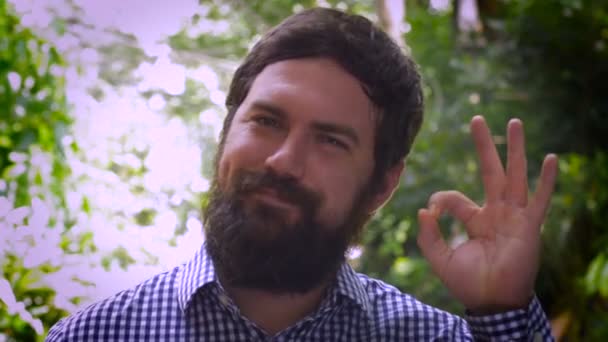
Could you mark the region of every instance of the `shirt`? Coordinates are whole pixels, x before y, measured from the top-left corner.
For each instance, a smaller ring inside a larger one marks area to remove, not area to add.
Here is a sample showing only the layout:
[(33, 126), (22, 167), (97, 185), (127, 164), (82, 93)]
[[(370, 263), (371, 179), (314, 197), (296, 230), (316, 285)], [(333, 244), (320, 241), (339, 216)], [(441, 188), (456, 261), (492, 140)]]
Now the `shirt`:
[(240, 314), (238, 308), (223, 289), (216, 276), (213, 265), (204, 245), (190, 261), (167, 272), (159, 274), (133, 288), (96, 303), (60, 321), (52, 327), (47, 337), (46, 342), (91, 341), (296, 341), (530, 341), (552, 341), (547, 320), (539, 303), (535, 297), (527, 308), (488, 316), (468, 316), (462, 318), (422, 303), (411, 296), (379, 280), (357, 273), (346, 263), (340, 268), (334, 283), (328, 290), (318, 309), (314, 313), (273, 336), (269, 336), (252, 322)]

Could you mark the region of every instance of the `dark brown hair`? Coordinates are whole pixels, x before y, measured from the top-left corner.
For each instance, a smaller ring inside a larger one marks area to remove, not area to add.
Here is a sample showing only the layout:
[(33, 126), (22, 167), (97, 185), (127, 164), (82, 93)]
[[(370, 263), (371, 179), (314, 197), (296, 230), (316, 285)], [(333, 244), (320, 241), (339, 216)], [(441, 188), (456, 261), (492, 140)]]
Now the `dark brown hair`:
[(347, 14), (336, 10), (324, 8), (314, 8), (292, 15), (266, 34), (253, 48), (235, 73), (226, 100), (228, 114), (225, 120), (220, 141), (220, 153), (235, 113), (245, 98), (255, 78), (267, 66), (273, 63), (289, 59), (319, 57), (330, 58), (339, 64), (349, 73), (359, 80), (364, 90), (374, 104), (376, 113), (376, 127), (374, 153), (375, 163), (373, 180), (380, 180), (389, 168), (395, 165), (407, 155), (422, 123), (423, 101), (421, 86), (421, 79), (415, 64), (389, 36), (363, 16)]

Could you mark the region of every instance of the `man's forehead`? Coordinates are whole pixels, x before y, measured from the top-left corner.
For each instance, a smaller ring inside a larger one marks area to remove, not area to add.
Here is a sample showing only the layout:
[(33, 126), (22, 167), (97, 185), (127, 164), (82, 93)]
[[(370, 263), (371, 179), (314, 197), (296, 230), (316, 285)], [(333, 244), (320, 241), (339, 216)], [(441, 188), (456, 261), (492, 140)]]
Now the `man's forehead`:
[(336, 112), (346, 111), (353, 114), (364, 113), (368, 122), (375, 122), (375, 108), (359, 80), (349, 73), (337, 63), (328, 58), (304, 58), (280, 61), (270, 64), (255, 78), (245, 100), (250, 103), (255, 100), (275, 101), (288, 100), (292, 97), (305, 98), (311, 106), (318, 106), (317, 110)]

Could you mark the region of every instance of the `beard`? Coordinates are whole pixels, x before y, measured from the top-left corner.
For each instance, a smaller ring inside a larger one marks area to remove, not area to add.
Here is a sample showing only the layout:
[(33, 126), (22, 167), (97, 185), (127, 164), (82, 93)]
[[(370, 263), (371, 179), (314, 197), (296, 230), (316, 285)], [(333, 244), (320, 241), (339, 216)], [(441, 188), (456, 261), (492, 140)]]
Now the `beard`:
[[(305, 293), (331, 279), (345, 260), (345, 254), (351, 244), (357, 241), (362, 230), (371, 215), (365, 209), (369, 196), (369, 186), (365, 186), (357, 195), (344, 222), (336, 226), (325, 225), (317, 221), (319, 209), (323, 201), (322, 196), (304, 187), (291, 178), (282, 177), (269, 171), (261, 173), (241, 170), (234, 176), (230, 190), (220, 188), (216, 176), (213, 182), (208, 205), (203, 213), (206, 238), (206, 248), (213, 262), (216, 271), (223, 284), (230, 286), (268, 291), (276, 294)], [(256, 200), (250, 196), (261, 190), (272, 190), (277, 197), (297, 209), (297, 219), (290, 219), (285, 210)]]

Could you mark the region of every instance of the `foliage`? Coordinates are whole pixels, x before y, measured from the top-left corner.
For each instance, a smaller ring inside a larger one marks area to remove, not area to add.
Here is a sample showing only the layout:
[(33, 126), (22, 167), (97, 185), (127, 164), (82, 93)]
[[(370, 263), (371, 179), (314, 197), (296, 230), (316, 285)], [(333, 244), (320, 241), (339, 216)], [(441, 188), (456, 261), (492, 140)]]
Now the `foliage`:
[(545, 226), (545, 257), (539, 276), (538, 292), (549, 298), (550, 307), (554, 313), (559, 313), (571, 318), (567, 337), (573, 340), (604, 340), (608, 332), (605, 328), (608, 322), (608, 266), (606, 258), (608, 247), (608, 235), (604, 227), (607, 217), (604, 208), (608, 207), (608, 174), (605, 169), (608, 162), (606, 151), (587, 156), (574, 153), (563, 155), (560, 164), (560, 188), (554, 199), (552, 214)]
[[(42, 322), (52, 324), (67, 313), (65, 305), (58, 304), (54, 287), (43, 279), (58, 270), (58, 260), (52, 261), (53, 254), (51, 249), (35, 251), (33, 247), (44, 248), (54, 236), (56, 242), (60, 239), (58, 229), (39, 230), (66, 218), (61, 214), (65, 206), (65, 196), (62, 185), (69, 172), (64, 162), (62, 137), (71, 120), (67, 113), (63, 80), (60, 76), (63, 60), (55, 48), (28, 29), (21, 26), (18, 18), (4, 0), (0, 0), (0, 107), (3, 111), (0, 115), (0, 216), (0, 301), (0, 332), (10, 340), (25, 341), (32, 340), (46, 331)], [(49, 206), (57, 210), (54, 216), (49, 215)], [(62, 250), (54, 250), (60, 254)]]
[(608, 324), (608, 307), (606, 294), (596, 290), (607, 286), (608, 278), (594, 276), (593, 268), (599, 266), (599, 260), (608, 246), (608, 231), (604, 228), (608, 217), (604, 208), (608, 207), (606, 192), (608, 185), (606, 174), (608, 139), (608, 100), (601, 92), (605, 77), (608, 73), (608, 53), (606, 46), (608, 39), (608, 3), (592, 1), (561, 1), (531, 2), (519, 1), (503, 9), (509, 19), (505, 30), (513, 37), (513, 50), (506, 49), (502, 58), (512, 68), (519, 70), (516, 80), (521, 88), (529, 92), (530, 121), (534, 122), (533, 135), (543, 137), (543, 146), (562, 154), (558, 191), (554, 199), (552, 210), (545, 225), (545, 253), (538, 284), (539, 295), (545, 298), (549, 312), (554, 315), (568, 313), (571, 318), (566, 336), (569, 340), (605, 340), (607, 331), (599, 328)]
[[(608, 282), (605, 259), (608, 232), (605, 228), (607, 201), (606, 164), (608, 99), (600, 93), (608, 70), (606, 23), (608, 19), (608, 7), (598, 1), (489, 1), (479, 8), (485, 31), (481, 34), (455, 31), (451, 21), (454, 13), (432, 14), (416, 5), (409, 5), (408, 14), (412, 30), (406, 37), (415, 57), (419, 61), (428, 87), (426, 123), (409, 160), (405, 179), (394, 199), (372, 223), (365, 241), (366, 249), (362, 263), (364, 270), (391, 280), (400, 287), (433, 304), (453, 311), (459, 309), (435, 280), (418, 277), (429, 272), (415, 246), (415, 209), (425, 205), (426, 196), (435, 190), (454, 188), (482, 200), (476, 174), (475, 158), (463, 124), (474, 114), (484, 114), (493, 128), (497, 145), (504, 152), (504, 126), (510, 116), (521, 117), (526, 124), (528, 140), (529, 176), (537, 177), (542, 155), (550, 151), (562, 155), (557, 191), (544, 228), (544, 252), (537, 288), (539, 297), (552, 317), (566, 316), (567, 338), (574, 340), (605, 340), (608, 314), (605, 291)], [(457, 243), (462, 236), (462, 229), (448, 220), (444, 225), (446, 236)]]
[[(4, 0), (0, 2), (0, 76), (1, 83), (0, 92), (0, 107), (3, 111), (0, 123), (0, 171), (3, 180), (0, 194), (7, 196), (18, 206), (28, 203), (30, 196), (34, 195), (63, 200), (61, 181), (69, 171), (62, 162), (62, 151), (61, 138), (71, 120), (67, 114), (63, 81), (58, 75), (63, 64), (62, 58), (52, 45), (37, 37), (30, 30), (20, 26), (18, 18), (9, 12), (8, 4)], [(40, 169), (40, 160), (31, 160), (38, 150), (52, 158), (48, 168)], [(44, 180), (52, 180), (50, 187), (51, 193), (41, 193)]]

